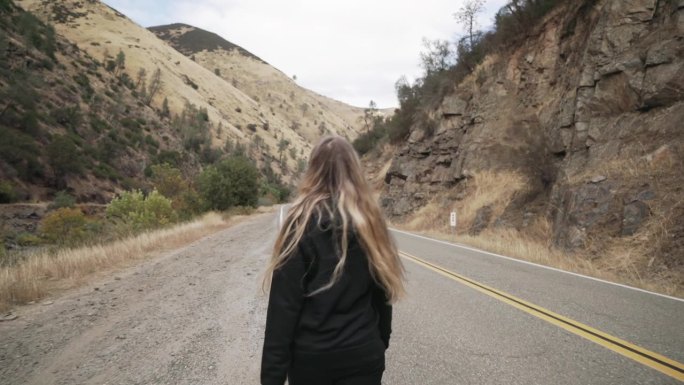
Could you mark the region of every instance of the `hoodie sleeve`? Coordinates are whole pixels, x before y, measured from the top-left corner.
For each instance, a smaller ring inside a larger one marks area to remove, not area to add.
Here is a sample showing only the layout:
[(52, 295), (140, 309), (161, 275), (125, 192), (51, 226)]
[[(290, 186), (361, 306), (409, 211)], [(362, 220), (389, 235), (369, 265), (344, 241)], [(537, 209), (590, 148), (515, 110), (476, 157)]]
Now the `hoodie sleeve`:
[(379, 318), (378, 326), (381, 338), (385, 345), (385, 349), (389, 347), (389, 342), (391, 333), (392, 313), (392, 306), (388, 301), (387, 296), (384, 290), (380, 285), (376, 284), (374, 288), (373, 299), (373, 303)]
[(300, 246), (288, 259), (285, 264), (273, 272), (268, 305), (261, 369), (261, 385), (284, 385), (291, 359), (291, 346), (299, 319), (304, 297), (303, 278), (306, 271), (306, 264)]

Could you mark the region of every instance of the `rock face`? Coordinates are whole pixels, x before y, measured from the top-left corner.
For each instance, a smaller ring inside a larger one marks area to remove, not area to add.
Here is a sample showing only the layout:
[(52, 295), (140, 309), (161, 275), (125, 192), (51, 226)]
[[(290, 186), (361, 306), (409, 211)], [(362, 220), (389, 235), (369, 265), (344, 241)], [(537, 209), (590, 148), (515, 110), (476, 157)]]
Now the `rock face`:
[[(522, 202), (534, 200), (543, 202), (533, 215), (547, 217), (552, 224), (555, 244), (570, 249), (586, 246), (587, 240), (632, 236), (639, 233), (653, 214), (667, 215), (672, 231), (656, 247), (677, 250), (666, 245), (680, 244), (683, 237), (681, 210), (666, 210), (669, 205), (682, 206), (684, 158), (684, 3), (661, 0), (598, 0), (594, 1), (568, 1), (550, 13), (522, 45), (499, 56), (490, 56), (466, 79), (455, 87), (438, 108), (428, 113), (440, 124), (429, 138), (418, 126), (414, 128), (406, 144), (397, 151), (387, 177), (382, 203), (389, 216), (398, 217), (414, 212), (437, 193), (456, 189), (474, 174), (486, 170), (514, 170), (528, 176), (532, 198), (512, 201), (505, 212), (528, 213)], [(671, 264), (682, 265), (684, 251), (680, 248), (669, 260)], [(496, 218), (478, 223), (497, 222)]]

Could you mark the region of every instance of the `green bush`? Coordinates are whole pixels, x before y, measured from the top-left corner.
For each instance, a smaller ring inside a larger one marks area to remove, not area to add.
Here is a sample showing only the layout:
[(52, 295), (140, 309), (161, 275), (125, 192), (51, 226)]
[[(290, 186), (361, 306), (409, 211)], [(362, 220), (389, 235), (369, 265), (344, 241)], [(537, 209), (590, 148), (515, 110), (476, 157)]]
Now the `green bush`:
[(44, 174), (38, 159), (40, 155), (40, 150), (36, 144), (36, 139), (25, 133), (15, 130), (0, 126), (0, 153), (0, 157), (15, 169), (20, 178), (24, 180), (31, 180)]
[(94, 95), (94, 90), (91, 85), (88, 77), (84, 73), (80, 73), (74, 76), (74, 80), (78, 83), (81, 88), (82, 92), (82, 97), (84, 101), (88, 101)]
[(59, 135), (54, 137), (52, 141), (47, 147), (47, 153), (50, 163), (58, 178), (62, 178), (68, 174), (79, 174), (83, 171), (81, 151), (70, 137), (62, 135)]
[(13, 4), (12, 0), (0, 0), (0, 10), (3, 11), (11, 11), (12, 9)]
[(178, 217), (172, 206), (171, 200), (165, 197), (155, 190), (145, 196), (140, 190), (126, 191), (111, 201), (106, 210), (107, 218), (114, 221), (118, 225), (125, 231), (132, 231), (134, 232), (162, 227), (172, 223), (176, 221)]
[(35, 235), (35, 234), (25, 232), (18, 235), (17, 236), (16, 241), (20, 246), (25, 247), (37, 246), (41, 244), (42, 242), (41, 238)]
[(73, 208), (76, 203), (76, 198), (72, 196), (66, 191), (59, 191), (56, 195), (53, 201), (49, 206), (49, 209), (69, 208)]
[(256, 206), (259, 194), (258, 172), (255, 166), (247, 159), (241, 156), (233, 156), (222, 161), (216, 165), (207, 167), (198, 177), (198, 183), (199, 191), (207, 206), (207, 208), (222, 211), (234, 206)]
[(94, 168), (93, 172), (96, 177), (100, 179), (108, 179), (114, 182), (120, 181), (121, 177), (118, 171), (114, 169), (109, 165), (104, 163), (100, 163)]
[(22, 130), (35, 138), (40, 134), (39, 117), (38, 113), (34, 110), (28, 110), (24, 112), (22, 119), (21, 126)]
[(39, 228), (42, 235), (46, 240), (59, 245), (74, 245), (82, 242), (86, 239), (87, 231), (87, 218), (80, 209), (74, 208), (68, 208), (64, 207), (56, 210), (48, 214), (41, 220)]
[(5, 203), (12, 203), (16, 201), (17, 195), (12, 184), (7, 181), (0, 181), (0, 204)]
[(179, 196), (189, 188), (188, 184), (186, 180), (179, 169), (174, 167), (167, 163), (162, 164), (158, 164), (150, 166), (150, 175), (151, 181), (156, 190), (164, 196), (170, 199), (174, 199)]
[(79, 105), (74, 105), (76, 106), (59, 108), (52, 110), (50, 115), (54, 120), (54, 121), (67, 128), (74, 130), (80, 125), (82, 121), (82, 117)]
[(161, 164), (166, 163), (174, 167), (179, 167), (183, 163), (184, 157), (180, 152), (172, 150), (161, 150), (157, 156), (156, 161)]
[(28, 12), (20, 12), (16, 20), (16, 24), (15, 25), (18, 32), (23, 35), (25, 42), (43, 52), (52, 59), (54, 59), (54, 53), (56, 49), (55, 31), (53, 27), (42, 22), (35, 16)]

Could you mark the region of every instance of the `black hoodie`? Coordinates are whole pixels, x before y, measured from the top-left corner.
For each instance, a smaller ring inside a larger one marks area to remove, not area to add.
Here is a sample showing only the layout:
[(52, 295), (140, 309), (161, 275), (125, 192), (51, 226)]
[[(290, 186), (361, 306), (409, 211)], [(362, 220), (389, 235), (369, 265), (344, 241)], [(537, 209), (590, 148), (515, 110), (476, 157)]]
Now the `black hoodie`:
[(310, 365), (347, 364), (351, 365), (368, 357), (382, 355), (389, 344), (392, 310), (384, 291), (371, 277), (368, 260), (354, 231), (349, 232), (347, 259), (339, 281), (327, 290), (311, 295), (313, 291), (327, 284), (340, 257), (339, 227), (324, 219), (320, 224), (312, 218), (303, 237), (285, 264), (273, 272), (267, 315), (261, 371), (261, 384), (266, 385), (283, 385), (290, 365)]

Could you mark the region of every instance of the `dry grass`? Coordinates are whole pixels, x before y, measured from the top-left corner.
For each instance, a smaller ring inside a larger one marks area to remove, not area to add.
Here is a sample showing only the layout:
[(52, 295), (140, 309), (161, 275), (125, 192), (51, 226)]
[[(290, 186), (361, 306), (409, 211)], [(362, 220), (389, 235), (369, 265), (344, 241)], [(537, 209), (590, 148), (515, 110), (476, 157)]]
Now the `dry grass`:
[(28, 257), (25, 261), (17, 265), (0, 269), (0, 312), (14, 305), (27, 303), (39, 299), (56, 290), (77, 286), (82, 279), (94, 273), (111, 268), (124, 266), (149, 255), (154, 252), (176, 248), (194, 241), (219, 230), (227, 227), (231, 224), (219, 214), (210, 213), (192, 222), (180, 224), (174, 227), (147, 232), (110, 243), (42, 253)]
[(496, 219), (510, 202), (515, 194), (523, 191), (527, 185), (525, 179), (521, 174), (510, 171), (483, 171), (476, 174), (466, 182), (466, 196), (460, 200), (455, 199), (447, 193), (442, 193), (432, 197), (431, 201), (406, 219), (401, 226), (409, 230), (420, 231), (435, 231), (447, 233), (452, 231), (449, 227), (448, 218), (449, 212), (456, 211), (458, 216), (457, 227), (458, 232), (466, 232), (470, 227), (479, 209), (489, 205), (492, 209), (492, 217)]
[(653, 152), (644, 156), (624, 155), (622, 157), (605, 160), (591, 167), (585, 167), (578, 173), (567, 176), (569, 184), (576, 184), (585, 183), (595, 176), (602, 175), (615, 180), (634, 180), (648, 178), (658, 178), (667, 177), (673, 170), (678, 168), (677, 164), (682, 161), (677, 159), (676, 154), (681, 148), (669, 145), (664, 145)]
[[(469, 181), (463, 199), (455, 200), (446, 192), (433, 196), (427, 204), (400, 223), (392, 224), (399, 228), (424, 234), (436, 238), (469, 245), (484, 250), (536, 263), (669, 295), (684, 297), (684, 283), (680, 274), (667, 268), (655, 266), (658, 262), (653, 256), (653, 251), (669, 236), (667, 229), (672, 227), (672, 204), (665, 210), (652, 204), (653, 217), (632, 237), (589, 239), (585, 250), (572, 253), (554, 247), (552, 226), (546, 218), (538, 218), (522, 229), (490, 226), (477, 236), (466, 235), (479, 209), (488, 205), (493, 208), (492, 218), (498, 218), (517, 192), (523, 192), (526, 186), (524, 177), (512, 172), (485, 172), (476, 174)], [(645, 163), (612, 162), (604, 166), (605, 174), (625, 176), (643, 174)], [(453, 209), (458, 213), (458, 235), (449, 227), (448, 216)], [(684, 201), (680, 199), (675, 205), (683, 205)], [(580, 178), (590, 178), (588, 173)]]

